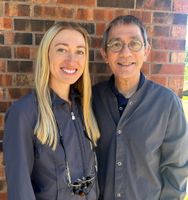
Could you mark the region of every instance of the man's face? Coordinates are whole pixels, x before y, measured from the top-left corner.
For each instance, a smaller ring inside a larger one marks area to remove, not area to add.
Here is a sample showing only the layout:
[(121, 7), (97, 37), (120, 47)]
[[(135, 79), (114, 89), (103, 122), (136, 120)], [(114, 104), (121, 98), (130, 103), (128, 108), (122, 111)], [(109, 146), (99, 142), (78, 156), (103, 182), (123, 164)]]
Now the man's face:
[(107, 44), (108, 44), (106, 53), (102, 48), (101, 51), (102, 55), (105, 60), (109, 65), (113, 73), (117, 79), (134, 79), (135, 76), (139, 76), (141, 68), (149, 53), (150, 46), (145, 47), (144, 42), (140, 29), (137, 25), (133, 24), (121, 24), (115, 26), (110, 30), (108, 39)]

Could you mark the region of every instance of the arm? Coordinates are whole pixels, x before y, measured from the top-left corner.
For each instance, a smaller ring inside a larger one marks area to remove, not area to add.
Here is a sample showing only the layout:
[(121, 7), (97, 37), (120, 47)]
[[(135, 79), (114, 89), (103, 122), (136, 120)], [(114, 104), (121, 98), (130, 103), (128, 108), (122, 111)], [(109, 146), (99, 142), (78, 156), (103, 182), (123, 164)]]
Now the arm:
[[(13, 105), (9, 110), (6, 115), (5, 120), (5, 129), (3, 143), (4, 158), (6, 175), (8, 188), (8, 200), (35, 200), (35, 196), (33, 190), (30, 177), (32, 172), (32, 168), (34, 160), (32, 134), (33, 136), (33, 129), (31, 125), (31, 121), (30, 121), (25, 113), (24, 109), (20, 107), (20, 109), (17, 105)], [(25, 108), (25, 110), (27, 109), (29, 108)]]
[(186, 195), (186, 191), (188, 176), (188, 133), (186, 128), (187, 124), (184, 114), (181, 102), (176, 96), (174, 98), (170, 113), (165, 137), (162, 147), (161, 164), (160, 163), (161, 174), (163, 186), (161, 194), (160, 200), (183, 200)]

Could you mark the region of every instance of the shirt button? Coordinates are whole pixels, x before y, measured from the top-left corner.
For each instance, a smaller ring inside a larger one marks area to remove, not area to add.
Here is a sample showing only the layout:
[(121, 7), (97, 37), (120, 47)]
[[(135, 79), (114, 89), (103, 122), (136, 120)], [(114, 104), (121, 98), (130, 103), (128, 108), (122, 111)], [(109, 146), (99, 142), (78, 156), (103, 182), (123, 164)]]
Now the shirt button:
[(130, 100), (129, 105), (133, 105), (133, 101), (131, 101)]
[(122, 165), (122, 162), (117, 162), (117, 165), (120, 166)]
[(122, 109), (123, 111), (123, 107), (119, 107), (120, 112)]
[(116, 195), (117, 197), (121, 197), (121, 193), (117, 193)]
[(117, 133), (119, 136), (122, 132), (123, 131), (119, 129), (117, 132)]

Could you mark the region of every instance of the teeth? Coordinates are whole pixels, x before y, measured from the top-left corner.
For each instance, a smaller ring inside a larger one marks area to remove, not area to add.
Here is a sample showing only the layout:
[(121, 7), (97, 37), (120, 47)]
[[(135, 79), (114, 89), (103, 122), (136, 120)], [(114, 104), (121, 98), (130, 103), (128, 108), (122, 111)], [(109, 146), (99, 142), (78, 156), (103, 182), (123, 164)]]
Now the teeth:
[(67, 73), (70, 74), (74, 74), (76, 71), (76, 69), (67, 69), (63, 68), (62, 70)]
[(124, 66), (128, 66), (133, 64), (135, 63), (117, 63), (120, 65)]

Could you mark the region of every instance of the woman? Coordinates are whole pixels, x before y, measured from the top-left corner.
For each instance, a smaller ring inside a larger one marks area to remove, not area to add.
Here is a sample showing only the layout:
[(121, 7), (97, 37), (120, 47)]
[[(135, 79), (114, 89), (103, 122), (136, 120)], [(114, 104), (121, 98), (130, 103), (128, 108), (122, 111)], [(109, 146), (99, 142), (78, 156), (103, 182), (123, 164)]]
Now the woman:
[(96, 161), (93, 148), (99, 136), (98, 129), (90, 106), (91, 88), (88, 65), (89, 50), (88, 45), (88, 39), (86, 31), (79, 26), (74, 24), (67, 24), (57, 23), (50, 28), (44, 36), (39, 47), (35, 75), (35, 89), (30, 93), (12, 105), (6, 114), (4, 140), (3, 147), (4, 151), (5, 167), (8, 189), (8, 200), (77, 200), (81, 199), (96, 200), (98, 194), (97, 189), (96, 166)]

